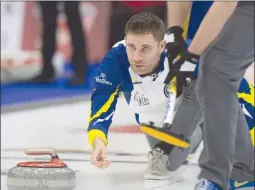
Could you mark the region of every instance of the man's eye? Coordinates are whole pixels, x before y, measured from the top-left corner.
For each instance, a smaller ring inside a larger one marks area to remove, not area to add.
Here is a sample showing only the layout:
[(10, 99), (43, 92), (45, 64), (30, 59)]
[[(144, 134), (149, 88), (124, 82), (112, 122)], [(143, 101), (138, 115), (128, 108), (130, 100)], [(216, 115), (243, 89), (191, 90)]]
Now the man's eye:
[(133, 50), (135, 50), (135, 46), (131, 46), (130, 44), (129, 48)]
[(142, 51), (145, 52), (149, 51), (151, 49), (148, 47), (143, 47)]

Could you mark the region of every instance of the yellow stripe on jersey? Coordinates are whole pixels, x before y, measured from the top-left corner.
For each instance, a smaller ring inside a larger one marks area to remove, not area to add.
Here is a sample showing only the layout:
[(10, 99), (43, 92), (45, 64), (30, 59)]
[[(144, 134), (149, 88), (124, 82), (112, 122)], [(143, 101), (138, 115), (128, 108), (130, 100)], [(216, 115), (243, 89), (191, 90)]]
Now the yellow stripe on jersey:
[(250, 103), (254, 108), (254, 86), (252, 84), (248, 83), (250, 90), (250, 94), (242, 93), (238, 93), (238, 98), (241, 98), (248, 103)]
[(107, 112), (111, 106), (115, 99), (115, 98), (119, 91), (119, 88), (118, 88), (114, 91), (116, 92), (113, 92), (105, 104), (101, 107), (97, 113), (92, 116), (91, 114), (88, 121), (89, 123), (96, 118), (101, 116), (101, 114)]
[(255, 133), (254, 135), (255, 131), (254, 127), (255, 129), (255, 125), (250, 131), (251, 138), (252, 144), (254, 147), (255, 145)]
[[(89, 112), (88, 124), (89, 122), (90, 124), (90, 119), (92, 112), (92, 110), (90, 109)], [(92, 101), (90, 101), (90, 108), (91, 108), (92, 108)]]

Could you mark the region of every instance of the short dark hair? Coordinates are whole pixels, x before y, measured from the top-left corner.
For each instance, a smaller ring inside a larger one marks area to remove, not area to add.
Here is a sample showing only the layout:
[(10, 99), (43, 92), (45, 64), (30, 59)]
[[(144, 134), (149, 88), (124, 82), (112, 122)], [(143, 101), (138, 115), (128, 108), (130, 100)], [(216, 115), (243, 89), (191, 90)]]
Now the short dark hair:
[(165, 29), (165, 27), (164, 23), (159, 17), (154, 14), (150, 12), (141, 12), (132, 16), (128, 21), (125, 27), (125, 36), (129, 33), (139, 34), (143, 34), (150, 33), (154, 36), (155, 39), (160, 41), (164, 39)]

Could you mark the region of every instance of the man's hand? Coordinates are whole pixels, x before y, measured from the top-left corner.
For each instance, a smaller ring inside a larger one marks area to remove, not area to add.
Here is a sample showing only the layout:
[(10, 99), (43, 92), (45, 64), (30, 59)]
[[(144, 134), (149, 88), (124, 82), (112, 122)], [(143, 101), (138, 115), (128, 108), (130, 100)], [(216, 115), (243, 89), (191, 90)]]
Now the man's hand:
[(172, 26), (174, 27), (170, 27), (167, 31), (166, 44), (166, 55), (169, 61), (169, 63), (172, 63), (175, 58), (182, 52), (186, 50), (186, 45), (185, 41), (183, 37), (183, 32), (184, 32), (182, 28), (178, 26)]
[[(176, 76), (178, 77), (182, 73), (180, 72), (184, 72), (186, 70), (182, 70), (181, 67), (185, 62), (187, 62), (193, 64), (197, 64), (199, 59), (199, 56), (191, 53), (186, 50), (187, 51), (184, 51), (178, 59), (174, 60), (172, 64), (170, 63), (168, 64), (171, 64), (170, 72), (168, 74), (166, 80), (165, 78), (165, 83), (170, 83), (175, 75)], [(177, 80), (178, 82), (178, 79)]]
[(107, 148), (102, 139), (100, 138), (95, 138), (93, 145), (93, 151), (91, 159), (91, 163), (96, 167), (103, 169), (108, 168), (110, 166), (110, 162), (107, 159)]

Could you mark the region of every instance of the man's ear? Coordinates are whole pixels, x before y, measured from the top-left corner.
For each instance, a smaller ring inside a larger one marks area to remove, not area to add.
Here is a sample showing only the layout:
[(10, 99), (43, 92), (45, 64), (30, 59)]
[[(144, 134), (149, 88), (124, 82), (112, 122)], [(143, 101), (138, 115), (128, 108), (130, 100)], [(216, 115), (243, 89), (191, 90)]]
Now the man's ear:
[(162, 40), (159, 45), (160, 45), (160, 49), (161, 53), (165, 50), (166, 46), (166, 41), (164, 40)]

